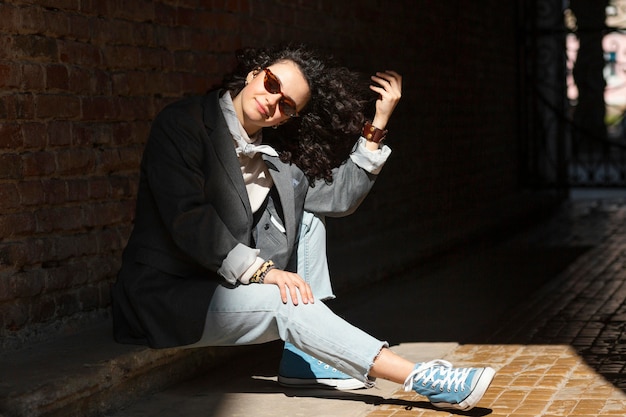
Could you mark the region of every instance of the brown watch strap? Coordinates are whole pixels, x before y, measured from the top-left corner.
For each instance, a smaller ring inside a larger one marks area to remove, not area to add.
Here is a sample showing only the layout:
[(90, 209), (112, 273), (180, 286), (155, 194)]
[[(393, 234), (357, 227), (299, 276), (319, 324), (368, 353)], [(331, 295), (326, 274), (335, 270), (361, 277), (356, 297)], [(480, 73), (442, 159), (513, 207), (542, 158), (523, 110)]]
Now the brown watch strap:
[(388, 131), (380, 129), (371, 124), (371, 122), (367, 121), (363, 128), (362, 134), (365, 139), (372, 142), (379, 143), (383, 141), (386, 137)]

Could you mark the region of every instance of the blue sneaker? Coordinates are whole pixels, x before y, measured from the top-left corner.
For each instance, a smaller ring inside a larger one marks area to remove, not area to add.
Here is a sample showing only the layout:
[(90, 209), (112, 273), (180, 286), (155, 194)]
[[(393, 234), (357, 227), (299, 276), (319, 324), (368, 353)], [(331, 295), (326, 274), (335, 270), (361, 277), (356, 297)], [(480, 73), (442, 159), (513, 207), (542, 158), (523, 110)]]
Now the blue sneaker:
[(285, 346), (279, 367), (278, 381), (281, 385), (294, 388), (326, 388), (342, 390), (352, 390), (365, 388), (365, 384), (357, 379), (353, 378), (323, 362), (313, 357), (298, 349), (290, 343), (285, 343)]
[(493, 379), (495, 372), (493, 368), (453, 368), (451, 363), (443, 360), (434, 360), (429, 362), (416, 364), (415, 368), (404, 383), (404, 390), (409, 391), (413, 390), (420, 395), (426, 396), (434, 406), (442, 408), (451, 408), (459, 410), (468, 410), (472, 408), (480, 401)]

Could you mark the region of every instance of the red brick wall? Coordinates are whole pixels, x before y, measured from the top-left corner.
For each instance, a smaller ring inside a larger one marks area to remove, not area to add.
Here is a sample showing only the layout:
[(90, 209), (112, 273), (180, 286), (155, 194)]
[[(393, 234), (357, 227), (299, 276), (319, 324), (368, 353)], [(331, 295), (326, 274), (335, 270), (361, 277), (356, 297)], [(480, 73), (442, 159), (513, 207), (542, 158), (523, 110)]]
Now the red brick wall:
[[(120, 262), (120, 254), (131, 227), (140, 157), (151, 119), (167, 102), (188, 94), (201, 93), (218, 82), (233, 64), (232, 51), (239, 47), (295, 40), (326, 48), (344, 64), (367, 73), (388, 68), (402, 72), (405, 77), (404, 97), (390, 128), (389, 143), (395, 151), (374, 192), (357, 215), (332, 223), (331, 241), (332, 257), (345, 250), (349, 258), (338, 266), (339, 271), (357, 270), (362, 261), (357, 255), (374, 243), (389, 259), (366, 270), (379, 277), (386, 268), (398, 268), (398, 262), (411, 262), (413, 255), (450, 238), (468, 221), (467, 214), (517, 192), (515, 116), (516, 100), (515, 26), (512, 3), (495, 0), (480, 2), (443, 2), (432, 0), (377, 1), (189, 0), (11, 0), (0, 3), (0, 339), (5, 347), (48, 336), (54, 329), (61, 331), (107, 313), (110, 287)], [(484, 221), (469, 219), (476, 228)]]

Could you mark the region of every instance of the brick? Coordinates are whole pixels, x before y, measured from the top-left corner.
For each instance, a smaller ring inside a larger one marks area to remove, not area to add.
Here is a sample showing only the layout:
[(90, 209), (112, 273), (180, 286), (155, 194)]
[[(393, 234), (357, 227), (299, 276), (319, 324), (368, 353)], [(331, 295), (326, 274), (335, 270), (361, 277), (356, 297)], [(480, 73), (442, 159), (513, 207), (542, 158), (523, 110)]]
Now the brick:
[(58, 236), (54, 239), (54, 255), (49, 259), (54, 260), (54, 264), (50, 265), (56, 265), (60, 261), (65, 261), (76, 258), (82, 252), (82, 248), (80, 246), (80, 241), (76, 239), (75, 235), (64, 235)]
[(99, 19), (97, 20), (92, 20), (93, 29), (93, 40), (100, 45), (131, 45), (132, 33), (136, 25), (132, 22), (123, 20)]
[(13, 44), (13, 40), (11, 36), (6, 34), (0, 33), (0, 59), (3, 60), (14, 61)]
[(37, 180), (33, 181), (21, 181), (17, 186), (18, 191), (20, 198), (20, 204), (23, 206), (34, 206), (43, 205), (45, 202), (45, 194), (41, 182)]
[(91, 40), (91, 23), (95, 20), (87, 16), (73, 14), (69, 16), (69, 23), (71, 38), (75, 40), (83, 42), (87, 42)]
[(47, 179), (42, 181), (42, 187), (44, 191), (45, 199), (46, 204), (52, 204), (52, 205), (67, 202), (67, 185), (64, 180), (54, 179)]
[(47, 91), (54, 90), (60, 90), (65, 91), (69, 90), (69, 75), (67, 67), (64, 65), (48, 65), (45, 67), (46, 75), (46, 87)]
[(97, 157), (97, 171), (106, 173), (122, 171), (130, 169), (135, 170), (139, 165), (142, 150), (135, 148), (123, 148), (119, 149), (105, 149), (101, 151)]
[(138, 68), (149, 70), (159, 70), (169, 67), (168, 60), (171, 64), (170, 53), (161, 49), (151, 48), (140, 48), (138, 52), (139, 52), (139, 63)]
[(114, 69), (130, 69), (137, 68), (139, 64), (139, 55), (137, 47), (124, 45), (108, 45), (103, 48), (104, 59), (108, 67)]
[(46, 95), (38, 95), (36, 98), (36, 117), (44, 119), (53, 118), (55, 119), (64, 118), (73, 119), (81, 117), (81, 107), (79, 98), (71, 95), (64, 95), (48, 94)]
[(86, 224), (92, 227), (107, 226), (123, 223), (130, 220), (129, 213), (135, 210), (129, 210), (129, 206), (134, 209), (134, 203), (123, 202), (106, 202), (95, 204), (88, 208), (85, 214), (86, 220)]
[(92, 85), (92, 72), (87, 69), (73, 66), (69, 68), (68, 81), (68, 85), (71, 86), (71, 91), (77, 94), (87, 94), (93, 92)]
[(54, 239), (46, 238), (32, 238), (24, 241), (19, 254), (24, 254), (23, 265), (34, 265), (41, 264), (43, 267), (48, 262), (54, 258), (55, 249), (54, 246)]
[(101, 293), (100, 288), (92, 286), (88, 286), (80, 289), (78, 293), (78, 300), (81, 306), (81, 311), (88, 311), (96, 309), (102, 307), (101, 302)]
[(111, 186), (111, 194), (114, 199), (118, 199), (130, 197), (134, 195), (132, 186), (129, 177), (125, 176), (111, 176), (109, 181)]
[(56, 316), (59, 318), (67, 317), (72, 315), (80, 311), (80, 307), (77, 298), (76, 294), (70, 293), (66, 293), (60, 295), (56, 297)]
[(23, 137), (21, 125), (17, 123), (0, 123), (0, 150), (5, 149), (10, 149), (17, 150), (23, 147), (24, 142)]
[(176, 24), (182, 26), (195, 26), (196, 22), (196, 10), (189, 8), (178, 7), (176, 10)]
[(35, 112), (35, 97), (31, 94), (25, 93), (27, 94), (19, 94), (15, 96), (15, 114), (17, 119), (25, 119), (29, 120), (34, 118)]
[(133, 124), (128, 122), (121, 122), (115, 124), (111, 126), (111, 131), (110, 133), (111, 141), (115, 146), (119, 146), (124, 144), (133, 143), (133, 136), (134, 132), (133, 128)]
[(131, 84), (129, 80), (128, 72), (120, 72), (112, 75), (111, 79), (112, 93), (116, 95), (129, 95), (131, 90)]
[(55, 173), (57, 168), (56, 164), (55, 155), (46, 151), (39, 152), (31, 152), (22, 154), (23, 176), (26, 178), (46, 176)]
[(163, 47), (168, 50), (172, 51), (189, 49), (189, 46), (186, 40), (186, 36), (187, 32), (184, 28), (175, 26), (176, 27), (159, 27), (155, 28), (155, 39), (156, 37), (158, 47)]
[(138, 96), (139, 95), (145, 95), (150, 93), (147, 86), (147, 79), (145, 79), (149, 76), (146, 72), (140, 71), (128, 71), (124, 73), (124, 78), (117, 77), (118, 81), (118, 89), (123, 87), (126, 91), (126, 95)]
[(81, 179), (69, 180), (67, 181), (67, 185), (68, 193), (67, 200), (68, 202), (85, 201), (89, 199), (89, 178), (79, 178)]
[(59, 151), (56, 154), (57, 168), (56, 172), (61, 175), (88, 175), (94, 171), (95, 163), (96, 159), (93, 150), (89, 149), (68, 149)]
[(23, 145), (25, 149), (43, 149), (47, 144), (48, 138), (48, 134), (47, 125), (44, 123), (22, 123), (21, 125), (23, 141), (24, 141)]
[(63, 120), (58, 121), (51, 121), (48, 125), (48, 145), (51, 147), (62, 147), (67, 146), (72, 144), (72, 126), (70, 122)]
[(77, 11), (82, 2), (81, 0), (37, 0), (35, 3), (45, 8), (60, 11)]
[(177, 11), (176, 7), (159, 2), (155, 4), (155, 22), (160, 25), (169, 26), (174, 26), (176, 22)]
[(112, 12), (110, 12), (113, 3), (108, 1), (106, 2), (99, 0), (81, 0), (79, 6), (79, 11), (88, 15), (95, 16), (110, 16)]
[[(2, 2), (4, 3), (0, 3), (0, 12), (2, 27), (4, 33), (15, 33), (20, 28), (21, 24), (21, 19), (19, 15), (20, 10), (17, 6)], [(1, 49), (0, 52), (1, 55)]]
[[(124, 114), (127, 120), (131, 121), (140, 120), (149, 120), (152, 118), (153, 110), (152, 101), (150, 98), (142, 97), (119, 97), (117, 100), (117, 104), (120, 114)], [(156, 86), (153, 90), (151, 91), (156, 91)]]
[(92, 76), (92, 81), (91, 90), (93, 95), (110, 95), (112, 91), (112, 85), (111, 76), (110, 72), (104, 71), (98, 69), (94, 69)]
[(20, 298), (31, 297), (39, 295), (42, 293), (45, 285), (46, 275), (41, 269), (35, 269), (37, 270), (21, 271), (8, 278), (9, 286), (11, 294), (14, 298)]
[(133, 29), (132, 33), (131, 44), (142, 48), (142, 49), (154, 47), (156, 45), (154, 37), (154, 25), (151, 21), (146, 24), (137, 24), (133, 25)]
[(102, 65), (103, 61), (101, 49), (97, 45), (79, 42), (67, 39), (58, 41), (58, 55), (60, 62), (73, 65), (92, 67), (94, 66), (98, 67)]
[(117, 4), (112, 11), (112, 16), (126, 20), (132, 20), (140, 22), (153, 21), (155, 17), (155, 11), (154, 2), (149, 0), (136, 0), (132, 2), (126, 2)]
[(32, 213), (15, 213), (13, 214), (0, 214), (0, 235), (4, 238), (13, 238), (17, 236), (22, 236), (32, 234), (35, 230), (35, 221)]
[(8, 120), (33, 119), (35, 111), (34, 98), (30, 93), (20, 93), (16, 94), (13, 94), (9, 96), (0, 96), (0, 117)]
[[(151, 121), (154, 117), (154, 109), (150, 120), (140, 121), (134, 121), (131, 123), (132, 127), (132, 134), (129, 138), (128, 144), (133, 144), (141, 146), (142, 150), (145, 144), (150, 132), (151, 126)], [(160, 108), (160, 105), (153, 104), (153, 108)]]
[(18, 269), (25, 265), (27, 265), (30, 259), (27, 246), (24, 242), (14, 241), (0, 241), (0, 268), (10, 267)]
[[(95, 230), (88, 233), (75, 234), (65, 240), (72, 239), (76, 248), (73, 256), (84, 257), (101, 254), (103, 250), (108, 251), (112, 249), (106, 248), (100, 249), (98, 236), (103, 232), (99, 230)], [(88, 260), (92, 265), (101, 262), (101, 260), (93, 259)]]
[(75, 123), (71, 125), (72, 131), (71, 135), (72, 139), (72, 144), (75, 146), (85, 146), (93, 144), (93, 136), (92, 132), (93, 126), (91, 123), (82, 124), (84, 123)]
[(44, 25), (45, 31), (44, 33), (49, 36), (55, 38), (64, 38), (71, 37), (70, 24), (70, 16), (66, 13), (54, 10), (46, 10), (43, 14)]
[(118, 111), (116, 107), (114, 99), (111, 97), (101, 96), (103, 97), (84, 97), (82, 100), (83, 121), (90, 121), (95, 120), (99, 121), (116, 119), (118, 115)]
[(46, 24), (44, 20), (44, 9), (37, 7), (26, 7), (21, 9), (19, 14), (20, 18), (20, 23), (19, 34), (27, 34), (42, 35), (46, 27)]
[[(112, 252), (117, 251), (121, 252), (124, 247), (125, 241), (123, 241), (120, 235), (119, 231), (112, 229), (108, 228), (101, 230), (97, 237), (99, 251), (110, 251)], [(117, 270), (117, 268), (114, 269)]]
[(49, 276), (46, 283), (46, 290), (50, 292), (75, 288), (77, 283), (80, 283), (84, 281), (83, 277), (87, 272), (84, 264), (80, 263), (76, 264), (62, 265), (49, 268), (48, 272)]
[(17, 331), (23, 327), (29, 320), (29, 314), (28, 306), (22, 302), (23, 303), (16, 303), (5, 305), (0, 306), (0, 315), (3, 319), (3, 325), (6, 330), (13, 332)]
[(83, 224), (82, 220), (83, 216), (83, 211), (81, 207), (54, 207), (50, 208), (44, 208), (39, 210), (35, 213), (35, 217), (37, 225), (37, 233), (46, 233), (62, 231), (70, 231), (80, 229)]
[(30, 60), (34, 59), (51, 62), (56, 61), (59, 53), (56, 40), (45, 37), (44, 36), (31, 34), (32, 35), (17, 35), (12, 38), (12, 47), (10, 51), (13, 58)]
[[(0, 154), (0, 180), (5, 179), (18, 179), (22, 178), (22, 160), (20, 156), (16, 154)], [(0, 207), (2, 206), (2, 202), (0, 200)]]
[(111, 188), (109, 179), (104, 177), (91, 177), (89, 183), (89, 198), (93, 200), (101, 200), (107, 198), (111, 195)]
[(7, 63), (0, 62), (0, 88), (5, 89), (14, 89), (19, 87), (21, 82), (20, 71), (20, 66), (17, 64), (6, 62)]

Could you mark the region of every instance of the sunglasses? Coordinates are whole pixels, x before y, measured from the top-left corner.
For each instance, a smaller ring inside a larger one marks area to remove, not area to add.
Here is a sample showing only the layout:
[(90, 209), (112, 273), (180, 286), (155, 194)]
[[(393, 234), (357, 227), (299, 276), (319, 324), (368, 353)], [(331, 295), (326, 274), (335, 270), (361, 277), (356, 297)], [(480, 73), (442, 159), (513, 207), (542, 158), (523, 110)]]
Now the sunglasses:
[(280, 86), (280, 82), (278, 78), (271, 72), (269, 68), (265, 68), (264, 87), (269, 93), (274, 94), (281, 94), (281, 98), (278, 103), (281, 113), (290, 117), (297, 117), (298, 115), (296, 104), (293, 100), (285, 96), (282, 92)]

